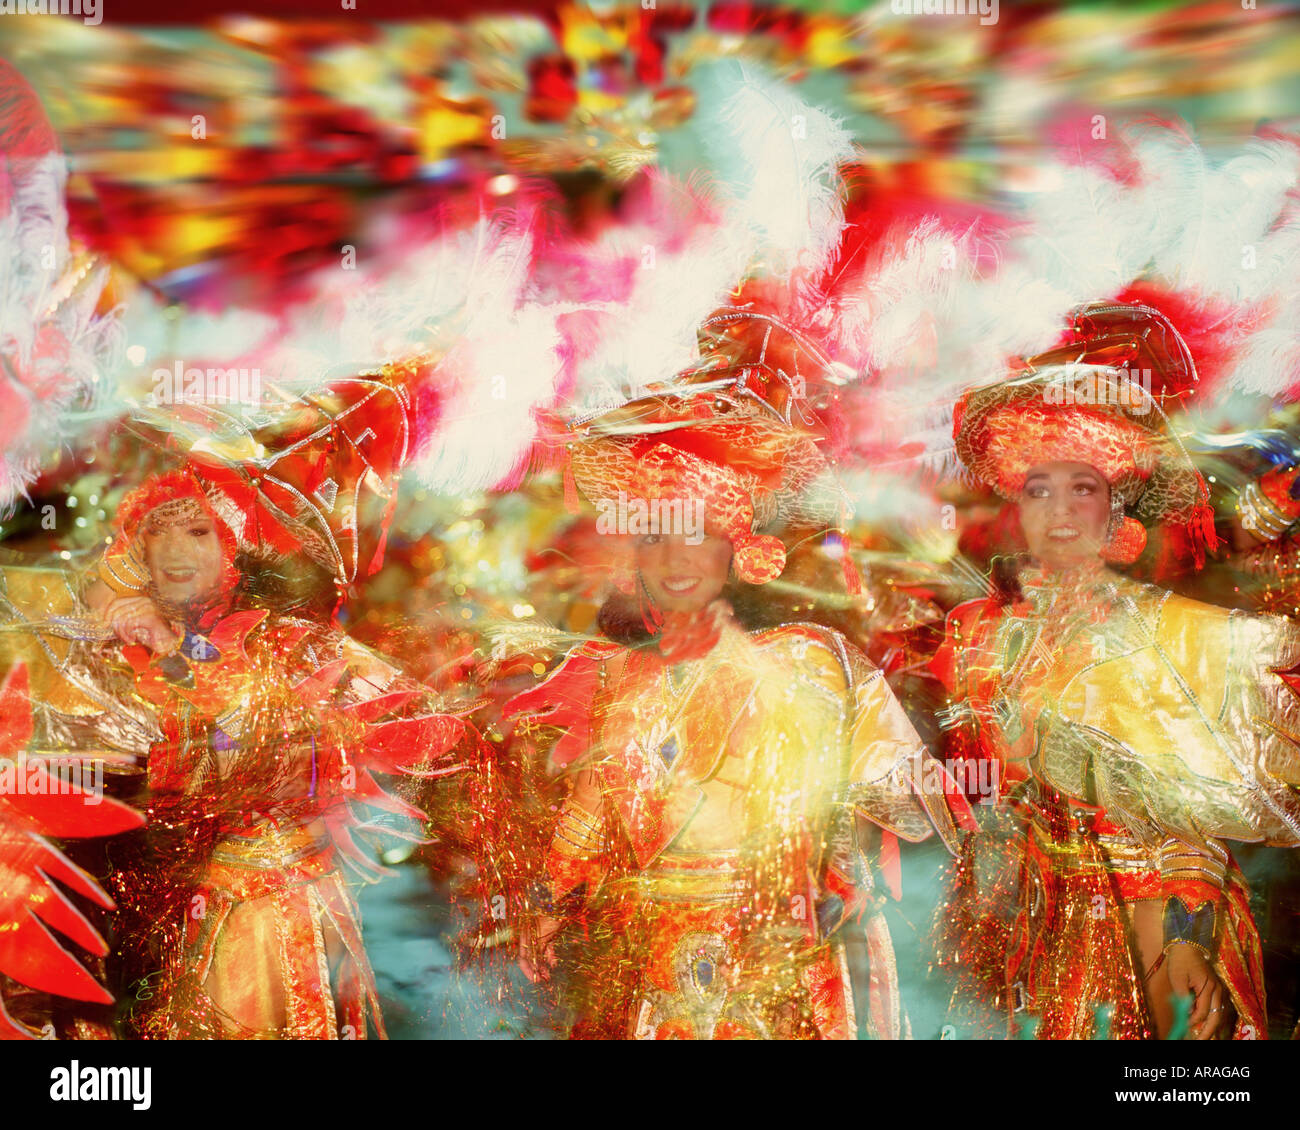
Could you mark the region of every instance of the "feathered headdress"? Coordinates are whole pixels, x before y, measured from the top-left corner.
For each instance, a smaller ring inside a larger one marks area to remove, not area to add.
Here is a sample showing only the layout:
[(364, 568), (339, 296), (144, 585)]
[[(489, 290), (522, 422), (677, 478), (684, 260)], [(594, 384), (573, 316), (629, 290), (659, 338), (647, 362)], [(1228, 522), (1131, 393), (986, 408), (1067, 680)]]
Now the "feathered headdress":
[(1168, 423), (1166, 408), (1192, 391), (1198, 376), (1188, 347), (1168, 318), (1149, 306), (1097, 302), (1073, 312), (1067, 343), (1025, 360), (1014, 378), (967, 392), (954, 409), (953, 434), (959, 459), (972, 474), (1007, 499), (1018, 500), (1028, 471), (1038, 464), (1057, 461), (1086, 463), (1101, 472), (1116, 498), (1145, 520), (1183, 527), (1191, 537), (1199, 557), (1216, 543), (1208, 487)]
[(35, 478), (40, 459), (63, 438), (70, 412), (95, 393), (120, 340), (115, 318), (96, 316), (96, 310), (107, 272), (96, 268), (89, 258), (74, 255), (68, 237), (64, 193), (66, 169), (55, 135), (33, 91), (11, 65), (0, 59), (0, 263), (0, 401), (0, 511), (7, 511)]

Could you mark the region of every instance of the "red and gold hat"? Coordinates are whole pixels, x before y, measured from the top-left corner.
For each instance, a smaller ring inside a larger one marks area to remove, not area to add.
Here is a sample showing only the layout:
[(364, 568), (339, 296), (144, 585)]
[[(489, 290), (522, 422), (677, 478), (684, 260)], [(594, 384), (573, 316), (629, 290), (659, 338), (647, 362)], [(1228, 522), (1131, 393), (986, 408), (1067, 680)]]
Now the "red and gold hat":
[(971, 473), (1009, 500), (1019, 499), (1028, 469), (1046, 462), (1080, 462), (1096, 468), (1110, 485), (1113, 495), (1145, 521), (1185, 525), (1198, 546), (1214, 545), (1213, 516), (1206, 483), (1169, 427), (1167, 408), (1190, 393), (1196, 382), (1195, 365), (1180, 335), (1160, 311), (1142, 305), (1092, 304), (1074, 312), (1067, 343), (1022, 362), (1014, 378), (968, 392), (955, 408), (953, 433), (958, 457)]
[(777, 520), (835, 522), (843, 517), (848, 503), (830, 478), (828, 465), (818, 449), (812, 425), (817, 393), (825, 381), (809, 382), (796, 364), (829, 366), (812, 347), (774, 319), (744, 311), (721, 311), (702, 327), (702, 341), (713, 350), (705, 361), (639, 398), (571, 429), (567, 468), (578, 488), (595, 506), (619, 498), (701, 500), (707, 526), (732, 541), (736, 574), (747, 583), (763, 584), (779, 576), (785, 565), (785, 547), (778, 537), (757, 532)]
[(210, 488), (200, 481), (192, 468), (187, 467), (151, 477), (124, 497), (117, 518), (118, 535), (99, 565), (99, 576), (116, 595), (127, 595), (146, 590), (151, 579), (140, 538), (142, 527), (151, 520), (167, 524), (189, 520), (201, 515), (212, 520), (221, 545), (223, 562), (221, 584), (223, 589), (232, 589), (239, 579), (235, 559), (240, 547), (239, 531), (229, 518), (229, 508), (221, 506)]
[(1053, 366), (966, 394), (954, 415), (954, 437), (962, 463), (1006, 499), (1018, 499), (1030, 468), (1053, 461), (1086, 463), (1096, 468), (1129, 505), (1136, 503), (1150, 483), (1160, 460), (1160, 437), (1126, 411), (1122, 402), (1145, 394), (1113, 370), (1070, 365)]

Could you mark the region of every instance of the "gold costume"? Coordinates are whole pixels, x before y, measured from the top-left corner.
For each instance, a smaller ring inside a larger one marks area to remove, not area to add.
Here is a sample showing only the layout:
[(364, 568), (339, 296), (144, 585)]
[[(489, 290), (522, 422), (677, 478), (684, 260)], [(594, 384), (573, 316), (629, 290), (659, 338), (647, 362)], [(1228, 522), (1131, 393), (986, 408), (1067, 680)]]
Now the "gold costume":
[(1245, 886), (1223, 840), (1289, 845), (1300, 843), (1300, 799), (1295, 790), (1300, 704), (1280, 672), (1300, 663), (1300, 632), (1289, 622), (1211, 607), (1111, 572), (1097, 565), (1069, 582), (1027, 571), (1021, 575), (1021, 601), (977, 601), (953, 611), (948, 643), (935, 664), (954, 694), (950, 719), (966, 756), (995, 758), (1022, 829), (1004, 843), (971, 844), (963, 876), (957, 962), (984, 967), (982, 976), (1012, 1016), (1025, 1010), (1039, 1019), (1039, 1037), (1084, 1038), (1094, 1031), (1094, 1007), (1111, 1005), (1113, 1035), (1147, 1037), (1154, 1033), (1141, 988), (1145, 976), (1125, 927), (1124, 906), (1145, 899), (1164, 899), (1166, 919), (1206, 954), (1234, 998), (1239, 1038), (1263, 1038), (1266, 1028), (1260, 949)]
[(599, 780), (600, 812), (562, 812), (548, 868), (556, 906), (585, 884), (588, 905), (612, 915), (623, 943), (607, 983), (590, 985), (589, 1006), (606, 1032), (617, 1027), (610, 1014), (625, 1009), (625, 1033), (632, 1038), (854, 1038), (859, 1031), (839, 927), (855, 919), (865, 933), (871, 964), (863, 1029), (878, 1039), (906, 1035), (892, 953), (872, 875), (857, 838), (857, 815), (906, 840), (921, 841), (936, 827), (951, 849), (957, 843), (942, 769), (928, 755), (880, 672), (837, 633), (808, 625), (787, 626), (749, 636), (729, 623), (715, 647), (701, 658), (670, 666), (652, 649), (591, 645), (574, 653), (547, 683), (514, 701), (516, 710), (556, 700), (595, 663), (600, 670), (594, 695), (590, 753), (578, 763)]

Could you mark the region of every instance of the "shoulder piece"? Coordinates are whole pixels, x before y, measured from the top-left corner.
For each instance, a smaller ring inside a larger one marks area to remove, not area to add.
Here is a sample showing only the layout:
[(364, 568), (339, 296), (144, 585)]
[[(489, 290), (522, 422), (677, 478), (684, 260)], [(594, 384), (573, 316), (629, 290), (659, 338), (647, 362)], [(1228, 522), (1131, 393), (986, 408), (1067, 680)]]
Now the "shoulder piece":
[(765, 652), (776, 652), (804, 668), (814, 668), (820, 673), (828, 675), (837, 670), (842, 677), (844, 685), (851, 683), (854, 676), (854, 668), (858, 662), (871, 666), (865, 656), (838, 631), (818, 624), (800, 622), (782, 625), (755, 633), (751, 637), (756, 647)]

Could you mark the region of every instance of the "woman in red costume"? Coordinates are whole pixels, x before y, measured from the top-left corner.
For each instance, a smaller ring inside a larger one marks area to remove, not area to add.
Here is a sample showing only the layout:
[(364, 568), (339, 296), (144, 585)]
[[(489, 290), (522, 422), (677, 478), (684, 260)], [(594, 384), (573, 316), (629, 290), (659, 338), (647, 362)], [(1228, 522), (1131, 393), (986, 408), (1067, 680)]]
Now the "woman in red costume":
[(959, 874), (950, 967), (979, 984), (1009, 1018), (1012, 1032), (1035, 1028), (1038, 1038), (1154, 1038), (1175, 1029), (1175, 999), (1193, 996), (1189, 1030), (1198, 1039), (1267, 1037), (1260, 945), (1243, 881), (1225, 840), (1291, 845), (1300, 841), (1300, 805), (1295, 792), (1297, 703), (1278, 674), (1300, 662), (1300, 635), (1284, 621), (1211, 607), (1129, 579), (1108, 566), (1136, 561), (1147, 540), (1137, 513), (1193, 549), (1214, 541), (1205, 484), (1169, 432), (1157, 397), (1129, 372), (1154, 372), (1167, 388), (1195, 377), (1185, 345), (1165, 319), (1149, 307), (1082, 309), (1069, 344), (1029, 362), (1022, 376), (966, 395), (953, 423), (958, 455), (971, 472), (1017, 506), (1029, 555), (1004, 573), (991, 596), (956, 608), (936, 668), (952, 694), (951, 734), (962, 756), (996, 759), (1013, 822), (1008, 838), (974, 836)]
[[(600, 615), (605, 638), (578, 646), (543, 685), (516, 698), (506, 712), (529, 716), (525, 725), (563, 729), (549, 759), (567, 783), (521, 945), (522, 967), (535, 980), (551, 978), (565, 923), (581, 923), (575, 963), (561, 969), (580, 997), (578, 1035), (652, 1039), (901, 1037), (907, 1033), (875, 866), (880, 836), (924, 840), (934, 829), (955, 846), (951, 780), (930, 757), (878, 670), (838, 632), (806, 622), (747, 632), (732, 614), (740, 593), (778, 578), (786, 559), (780, 539), (754, 531), (775, 520), (825, 522), (825, 466), (809, 438), (773, 411), (756, 366), (725, 372), (707, 368), (676, 386), (628, 405), (576, 430), (568, 451), (572, 477), (600, 513), (612, 545), (631, 542), (627, 573)], [(867, 951), (869, 968), (856, 1015), (845, 948), (850, 938)]]
[(250, 553), (262, 548), (245, 536), (261, 519), (194, 466), (150, 480), (123, 501), (118, 537), (86, 599), (121, 642), (116, 659), (129, 670), (137, 696), (154, 710), (162, 736), (148, 757), (148, 825), (140, 858), (115, 868), (111, 884), (124, 915), (117, 928), (136, 982), (135, 1031), (149, 1038), (362, 1038), (383, 1031), (374, 981), (362, 944), (358, 913), (340, 865), (347, 861), (374, 872), (369, 853), (353, 843), (350, 800), (421, 818), (422, 814), (382, 792), (369, 769), (395, 773), (416, 765), (429, 777), (453, 772), (452, 750), (474, 733), (460, 718), (442, 713), (432, 693), (341, 633), (279, 611), (253, 584)]

